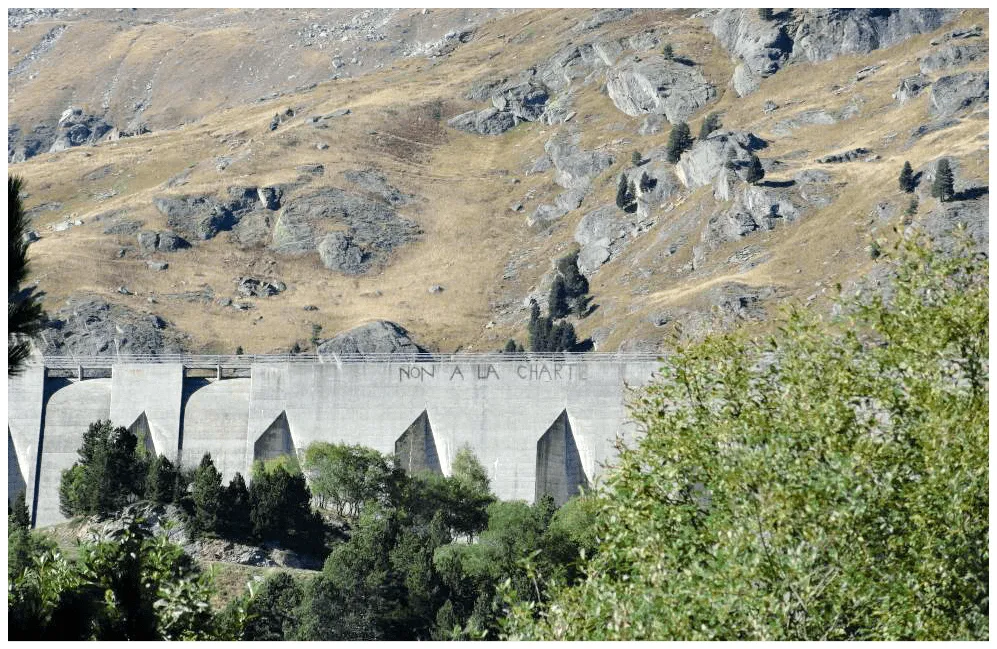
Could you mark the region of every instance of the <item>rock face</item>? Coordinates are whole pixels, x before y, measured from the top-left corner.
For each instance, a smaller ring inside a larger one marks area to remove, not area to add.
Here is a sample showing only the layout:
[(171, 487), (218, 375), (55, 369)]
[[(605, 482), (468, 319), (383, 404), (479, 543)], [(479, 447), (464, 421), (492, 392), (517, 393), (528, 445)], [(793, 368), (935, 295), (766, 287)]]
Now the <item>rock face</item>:
[(198, 239), (205, 240), (212, 238), (220, 231), (231, 229), (237, 221), (236, 216), (225, 206), (206, 196), (182, 196), (174, 198), (166, 197), (158, 197), (153, 200), (153, 204), (159, 212), (166, 216), (170, 227), (181, 231)]
[(762, 21), (754, 10), (722, 9), (714, 18), (711, 24), (711, 30), (728, 52), (740, 60), (735, 69), (732, 81), (735, 90), (739, 96), (743, 96), (757, 89), (761, 79), (777, 72), (787, 58), (792, 48), (792, 41), (787, 37), (784, 27), (773, 21)]
[(321, 343), (316, 350), (319, 355), (354, 356), (358, 355), (362, 356), (374, 354), (389, 354), (403, 357), (426, 353), (427, 351), (411, 340), (407, 331), (402, 327), (390, 321), (378, 320), (339, 334)]
[(787, 63), (798, 61), (827, 61), (842, 55), (867, 53), (894, 45), (912, 36), (932, 31), (956, 16), (959, 10), (902, 8), (898, 9), (812, 9), (794, 10), (797, 20), (793, 23), (785, 23), (786, 12), (779, 14), (778, 20), (762, 21), (754, 9), (723, 9), (713, 18), (711, 29), (723, 46), (740, 62), (733, 75), (732, 84), (740, 97), (757, 89), (761, 79), (775, 73)]
[(973, 249), (978, 252), (987, 253), (989, 238), (989, 195), (977, 199), (957, 201), (940, 204), (919, 220), (919, 224), (930, 237), (944, 250), (953, 248), (956, 241), (954, 234), (960, 225), (971, 239)]
[(144, 252), (151, 252), (155, 251), (164, 252), (172, 252), (190, 247), (190, 244), (183, 238), (170, 231), (164, 231), (160, 232), (152, 231), (142, 231), (137, 234), (137, 241), (140, 249)]
[(558, 185), (567, 189), (587, 189), (593, 179), (613, 164), (614, 158), (609, 154), (598, 151), (589, 151), (581, 150), (578, 145), (579, 140), (577, 136), (560, 135), (550, 139), (545, 145), (545, 150), (556, 170), (555, 181)]
[(364, 273), (374, 265), (385, 261), (392, 250), (412, 240), (421, 232), (415, 223), (399, 216), (391, 206), (384, 202), (335, 188), (328, 188), (291, 201), (282, 209), (273, 229), (271, 248), (278, 253), (293, 255), (303, 254), (318, 250), (324, 264), (329, 268), (352, 274)]
[(617, 108), (629, 115), (634, 116), (651, 113), (662, 115), (673, 124), (685, 120), (717, 96), (714, 88), (695, 67), (655, 55), (637, 62), (629, 61), (614, 67), (607, 74), (606, 90)]
[(278, 294), (287, 289), (283, 282), (271, 282), (250, 277), (240, 278), (237, 289), (240, 294), (246, 297), (270, 297)]
[(967, 72), (961, 74), (943, 77), (937, 80), (932, 87), (929, 103), (930, 113), (935, 116), (949, 116), (963, 109), (989, 102), (989, 87), (988, 76), (986, 72)]
[(930, 85), (930, 80), (923, 75), (919, 74), (902, 79), (899, 84), (897, 91), (893, 94), (895, 100), (902, 105), (907, 103), (920, 95), (922, 91)]
[(377, 169), (348, 170), (343, 172), (343, 177), (348, 181), (360, 189), (376, 196), (392, 206), (399, 206), (410, 202), (415, 196), (404, 193), (389, 183), (385, 175)]
[(185, 336), (171, 327), (161, 317), (140, 313), (120, 305), (110, 304), (101, 298), (90, 296), (76, 296), (69, 299), (43, 331), (39, 346), (45, 355), (111, 356), (117, 354), (171, 354), (185, 351)]
[(458, 130), (480, 135), (499, 135), (516, 125), (515, 117), (509, 112), (502, 111), (493, 107), (478, 111), (470, 111), (456, 116), (448, 121), (449, 125)]
[(708, 253), (731, 241), (735, 241), (759, 230), (772, 230), (780, 221), (793, 222), (801, 217), (802, 210), (790, 198), (788, 192), (762, 187), (746, 185), (735, 195), (733, 204), (729, 209), (713, 214), (709, 219), (701, 235), (700, 244), (693, 249), (694, 266), (698, 268), (704, 261)]
[(920, 60), (920, 72), (925, 74), (948, 68), (964, 66), (970, 63), (987, 57), (988, 49), (986, 45), (952, 45), (941, 48)]
[(49, 148), (49, 152), (58, 152), (74, 146), (79, 146), (87, 144), (95, 144), (112, 130), (113, 126), (97, 116), (85, 113), (81, 107), (69, 107), (61, 116), (56, 129), (55, 140)]
[(863, 146), (843, 152), (834, 154), (830, 154), (817, 159), (816, 162), (824, 164), (829, 164), (851, 162), (865, 158), (869, 156), (870, 151)]
[(686, 187), (694, 188), (712, 183), (731, 160), (737, 170), (747, 166), (752, 153), (765, 147), (766, 142), (749, 132), (731, 131), (724, 130), (714, 132), (704, 140), (697, 140), (691, 149), (683, 154), (675, 167), (675, 174)]

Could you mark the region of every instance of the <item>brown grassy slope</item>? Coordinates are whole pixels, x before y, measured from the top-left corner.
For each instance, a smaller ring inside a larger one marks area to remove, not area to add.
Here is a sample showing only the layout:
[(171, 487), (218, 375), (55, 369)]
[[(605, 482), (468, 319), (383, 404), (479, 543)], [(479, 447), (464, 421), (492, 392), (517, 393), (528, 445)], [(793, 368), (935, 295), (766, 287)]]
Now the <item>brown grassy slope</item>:
[[(36, 279), (47, 293), (46, 308), (54, 309), (71, 293), (91, 291), (140, 310), (155, 311), (192, 335), (200, 349), (230, 352), (239, 344), (249, 353), (281, 349), (310, 337), (313, 323), (327, 336), (375, 317), (393, 320), (412, 330), (421, 342), (440, 349), (496, 349), (511, 335), (524, 339), (523, 318), (496, 318), (496, 304), (518, 304), (550, 267), (550, 259), (568, 248), (577, 222), (587, 210), (613, 201), (616, 174), (628, 166), (631, 149), (646, 151), (667, 142), (668, 132), (645, 137), (635, 135), (642, 119), (625, 116), (594, 85), (579, 89), (574, 103), (584, 147), (610, 150), (619, 162), (595, 181), (595, 190), (578, 209), (544, 232), (531, 232), (508, 205), (534, 190), (525, 212), (558, 194), (549, 174), (524, 175), (557, 127), (526, 123), (499, 137), (478, 137), (456, 132), (429, 119), (433, 103), (442, 99), (446, 117), (475, 106), (461, 97), (476, 79), (517, 72), (580, 36), (570, 30), (582, 13), (573, 10), (525, 12), (486, 24), (471, 43), (440, 62), (408, 58), (374, 75), (323, 84), (311, 91), (217, 113), (178, 129), (40, 157), (13, 168), (28, 179), (29, 206), (54, 200), (64, 204), (60, 211), (42, 213), (35, 225), (44, 237), (31, 247)], [(916, 72), (915, 54), (927, 47), (930, 34), (864, 57), (845, 57), (822, 65), (792, 66), (765, 81), (758, 92), (741, 100), (725, 87), (733, 66), (701, 21), (670, 11), (640, 16), (641, 26), (667, 28), (677, 51), (701, 63), (718, 88), (720, 99), (704, 111), (723, 110), (725, 127), (754, 131), (772, 142), (762, 155), (782, 159), (788, 165), (772, 178), (790, 177), (824, 154), (864, 145), (883, 157), (877, 162), (825, 166), (843, 188), (834, 206), (806, 214), (802, 222), (732, 243), (711, 255), (708, 267), (686, 275), (658, 271), (659, 232), (671, 219), (706, 219), (715, 207), (707, 187), (691, 195), (592, 279), (592, 294), (600, 309), (577, 325), (582, 335), (611, 330), (601, 349), (615, 349), (626, 340), (662, 338), (647, 316), (669, 306), (706, 307), (698, 300), (703, 288), (729, 281), (782, 287), (782, 295), (803, 299), (843, 277), (863, 273), (870, 261), (863, 248), (889, 225), (869, 222), (869, 213), (879, 200), (901, 201), (895, 178), (905, 158), (917, 167), (941, 154), (971, 154), (985, 144), (987, 120), (969, 120), (901, 150), (911, 129), (926, 121), (926, 96), (901, 109), (893, 107), (891, 95), (899, 77)], [(374, 164), (394, 185), (421, 198), (400, 210), (425, 230), (421, 240), (398, 249), (384, 271), (354, 279), (326, 271), (315, 255), (289, 260), (262, 249), (240, 250), (223, 235), (185, 251), (158, 257), (170, 261), (169, 271), (156, 273), (133, 254), (117, 259), (118, 248), (133, 241), (101, 234), (105, 225), (93, 216), (117, 208), (154, 230), (167, 227), (150, 202), (155, 195), (225, 191), (228, 186), (294, 181), (301, 163), (325, 164), (325, 176), (296, 191), (299, 195), (324, 186), (348, 187), (339, 173)], [(280, 296), (253, 301), (256, 308), (247, 312), (182, 298), (182, 294), (210, 287), (215, 297), (235, 297), (236, 278), (247, 274), (283, 279), (290, 289)], [(864, 100), (859, 116), (837, 125), (803, 128), (784, 138), (772, 138), (772, 125), (795, 112), (819, 107), (838, 108), (860, 94)], [(765, 247), (770, 260), (743, 274), (722, 261), (749, 244)], [(319, 131), (305, 123), (305, 117), (348, 106), (354, 112)], [(299, 116), (272, 133), (266, 128), (273, 113), (292, 105)], [(847, 87), (857, 69), (884, 60), (887, 66), (861, 83)], [(75, 213), (86, 224), (57, 233), (44, 228)], [(502, 281), (503, 270), (512, 257), (523, 257), (516, 278)], [(189, 168), (188, 184), (171, 191), (162, 183)], [(607, 33), (625, 35), (636, 30), (633, 21), (607, 26)], [(947, 29), (982, 21), (978, 12), (970, 12)], [(82, 178), (108, 164), (112, 173), (94, 182)], [(783, 106), (769, 115), (759, 109), (768, 97)], [(966, 171), (987, 177), (984, 159)], [(220, 155), (233, 159), (223, 172), (215, 167)], [(690, 244), (677, 253), (676, 265), (690, 255)], [(446, 287), (440, 295), (426, 292), (433, 283)], [(123, 284), (136, 294), (126, 297), (115, 292)], [(518, 34), (524, 43), (507, 45)], [(695, 133), (702, 115), (691, 121)], [(320, 311), (302, 311), (310, 303)]]

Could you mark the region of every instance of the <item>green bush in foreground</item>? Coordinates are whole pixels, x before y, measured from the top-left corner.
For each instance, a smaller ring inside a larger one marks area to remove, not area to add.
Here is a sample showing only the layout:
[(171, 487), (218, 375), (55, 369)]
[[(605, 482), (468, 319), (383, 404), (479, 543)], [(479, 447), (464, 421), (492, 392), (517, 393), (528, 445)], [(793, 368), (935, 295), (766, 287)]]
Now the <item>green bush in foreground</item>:
[(907, 242), (895, 258), (896, 280), (889, 301), (869, 296), (844, 305), (849, 316), (832, 325), (796, 311), (778, 334), (764, 341), (726, 334), (679, 351), (655, 383), (638, 393), (631, 413), (647, 432), (636, 447), (625, 449), (598, 496), (599, 552), (582, 567), (587, 576), (579, 585), (555, 590), (543, 604), (513, 603), (503, 627), (507, 637), (547, 639), (811, 640), (988, 639), (988, 260), (966, 254), (947, 258)]

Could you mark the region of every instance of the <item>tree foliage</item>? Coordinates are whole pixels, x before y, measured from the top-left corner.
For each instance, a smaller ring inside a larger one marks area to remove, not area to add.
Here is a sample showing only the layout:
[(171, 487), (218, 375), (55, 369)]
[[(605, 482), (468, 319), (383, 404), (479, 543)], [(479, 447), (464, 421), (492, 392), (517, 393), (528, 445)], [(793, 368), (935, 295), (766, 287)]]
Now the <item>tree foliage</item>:
[(220, 527), (219, 515), (221, 510), (223, 486), (221, 473), (216, 469), (209, 452), (202, 457), (200, 464), (195, 472), (192, 487), (192, 498), (194, 506), (193, 526), (200, 532), (216, 532)]
[(702, 123), (698, 137), (699, 140), (704, 140), (713, 132), (719, 129), (721, 126), (720, 114), (716, 112), (711, 112), (706, 117)]
[(909, 162), (910, 161), (905, 161), (898, 180), (900, 189), (904, 192), (911, 193), (915, 190), (916, 186), (913, 170)]
[(97, 514), (105, 515), (115, 512), (144, 495), (148, 467), (136, 450), (138, 438), (126, 428), (112, 426), (109, 420), (92, 423), (84, 434), (78, 460), (69, 470), (63, 472), (60, 483), (60, 511), (68, 517)]
[(890, 262), (895, 275), (890, 297), (875, 294), (844, 301), (841, 321), (830, 323), (796, 310), (778, 334), (762, 341), (737, 334), (719, 336), (681, 350), (633, 403), (632, 415), (645, 431), (637, 446), (625, 448), (598, 495), (599, 553), (585, 563), (586, 579), (576, 586), (559, 589), (545, 606), (513, 605), (505, 631), (512, 637), (564, 639), (798, 639), (984, 639), (988, 637), (988, 262), (984, 256), (938, 254), (905, 240)]
[(931, 195), (943, 202), (951, 201), (954, 196), (954, 176), (947, 158), (942, 158), (938, 163), (936, 167), (935, 177), (931, 191)]
[(259, 539), (281, 542), (285, 547), (312, 551), (325, 545), (321, 529), (321, 523), (310, 507), (311, 494), (302, 474), (292, 475), (279, 465), (273, 472), (255, 476), (249, 490), (250, 518), (254, 535)]
[(765, 175), (765, 171), (759, 158), (753, 152), (750, 157), (746, 172), (745, 181), (751, 184), (755, 184), (763, 179)]
[(22, 284), (29, 272), (27, 253), (29, 243), (25, 236), (28, 231), (28, 219), (24, 212), (21, 195), (24, 180), (17, 176), (8, 176), (8, 376), (19, 374), (30, 353), (30, 338), (38, 333), (44, 325), (46, 318), (34, 287), (22, 288)]
[(666, 149), (666, 159), (671, 163), (677, 163), (680, 159), (682, 154), (692, 146), (693, 142), (687, 122), (680, 122), (671, 129)]
[(330, 508), (339, 516), (354, 520), (358, 515), (363, 504), (369, 502), (386, 502), (400, 470), (389, 457), (365, 446), (318, 442), (310, 445), (305, 451), (304, 464), (312, 491), (317, 499), (320, 507)]

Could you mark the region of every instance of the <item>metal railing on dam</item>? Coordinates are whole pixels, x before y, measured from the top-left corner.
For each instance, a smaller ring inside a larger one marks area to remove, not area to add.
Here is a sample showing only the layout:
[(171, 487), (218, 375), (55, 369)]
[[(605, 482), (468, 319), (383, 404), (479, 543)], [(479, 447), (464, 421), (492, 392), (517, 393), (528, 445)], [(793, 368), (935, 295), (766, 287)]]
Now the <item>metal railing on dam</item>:
[(81, 367), (88, 369), (109, 368), (115, 365), (128, 364), (181, 364), (189, 368), (248, 368), (255, 364), (271, 364), (292, 363), (297, 364), (320, 363), (348, 364), (365, 363), (468, 363), (475, 364), (519, 362), (584, 362), (588, 363), (653, 362), (662, 358), (662, 354), (619, 352), (538, 352), (504, 353), (425, 353), (415, 354), (393, 353), (355, 354), (252, 354), (230, 355), (166, 354), (124, 354), (101, 356), (47, 356), (31, 360), (28, 364), (39, 365), (52, 369), (73, 369)]

